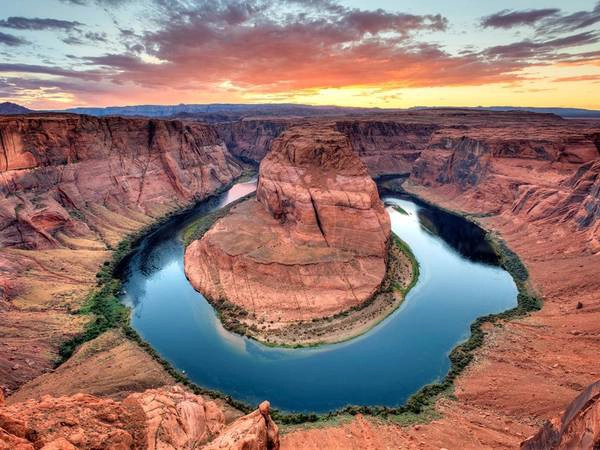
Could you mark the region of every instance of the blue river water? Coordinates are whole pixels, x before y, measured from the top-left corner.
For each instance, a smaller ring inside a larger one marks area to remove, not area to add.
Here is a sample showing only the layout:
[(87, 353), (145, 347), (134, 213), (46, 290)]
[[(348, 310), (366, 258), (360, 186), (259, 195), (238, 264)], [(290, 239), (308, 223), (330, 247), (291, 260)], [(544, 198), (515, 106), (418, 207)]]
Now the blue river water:
[(452, 348), (469, 336), (471, 322), (480, 316), (503, 311), (516, 305), (517, 289), (510, 275), (498, 265), (480, 230), (465, 220), (399, 195), (383, 196), (387, 205), (398, 204), (408, 215), (387, 206), (393, 231), (411, 247), (420, 265), (420, 278), (400, 307), (380, 324), (365, 334), (347, 342), (310, 349), (271, 348), (224, 330), (210, 304), (191, 287), (184, 274), (181, 232), (189, 222), (254, 190), (256, 182), (239, 183), (220, 196), (200, 205), (193, 211), (165, 225), (143, 239), (123, 271), (125, 294), (122, 300), (132, 308), (132, 325), (149, 344), (194, 382), (204, 387), (217, 390), (252, 405), (268, 398), (274, 407), (288, 411), (323, 412), (349, 405), (375, 405), (398, 406), (424, 385), (443, 378), (449, 369), (448, 355)]

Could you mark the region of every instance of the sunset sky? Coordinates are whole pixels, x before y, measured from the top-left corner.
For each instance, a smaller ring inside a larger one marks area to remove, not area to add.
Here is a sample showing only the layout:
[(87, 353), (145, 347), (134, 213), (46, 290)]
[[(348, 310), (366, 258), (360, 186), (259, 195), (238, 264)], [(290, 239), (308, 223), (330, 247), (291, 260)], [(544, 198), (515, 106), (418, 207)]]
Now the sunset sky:
[(29, 107), (58, 109), (76, 106), (98, 106), (144, 104), (284, 102), (378, 107), (510, 105), (515, 106), (555, 106), (600, 109), (600, 1), (505, 0), (467, 1), (337, 0), (277, 1), (125, 0), (2, 0), (0, 11), (0, 101), (12, 101)]

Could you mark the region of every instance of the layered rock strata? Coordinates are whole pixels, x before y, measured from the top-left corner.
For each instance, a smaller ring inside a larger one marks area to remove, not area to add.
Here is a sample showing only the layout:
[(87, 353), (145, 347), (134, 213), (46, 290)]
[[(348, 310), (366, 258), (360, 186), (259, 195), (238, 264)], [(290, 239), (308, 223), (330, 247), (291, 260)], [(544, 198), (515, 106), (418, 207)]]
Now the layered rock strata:
[(69, 114), (34, 114), (0, 117), (0, 337), (0, 388), (11, 391), (24, 382), (52, 368), (62, 341), (81, 331), (86, 318), (69, 313), (77, 310), (95, 284), (95, 273), (123, 237), (144, 227), (166, 213), (212, 194), (238, 177), (242, 171), (212, 127), (192, 122), (111, 117), (99, 118)]
[(194, 242), (187, 248), (185, 258), (186, 273), (193, 286), (213, 300), (226, 300), (266, 321), (285, 322), (328, 316), (361, 304), (376, 291), (385, 273), (385, 261), (390, 232), (389, 218), (379, 198), (376, 186), (369, 176), (365, 166), (352, 151), (347, 138), (329, 127), (290, 128), (275, 140), (269, 154), (261, 163), (259, 183), (256, 198), (245, 202), (232, 209), (229, 215), (215, 223), (202, 239)]
[(31, 115), (0, 118), (0, 193), (3, 197), (0, 203), (0, 241), (4, 246), (34, 249), (63, 247), (78, 248), (96, 248), (92, 240), (114, 244), (122, 230), (130, 230), (175, 207), (203, 197), (233, 180), (241, 171), (212, 127), (192, 122), (121, 118), (117, 117), (100, 118), (72, 115)]

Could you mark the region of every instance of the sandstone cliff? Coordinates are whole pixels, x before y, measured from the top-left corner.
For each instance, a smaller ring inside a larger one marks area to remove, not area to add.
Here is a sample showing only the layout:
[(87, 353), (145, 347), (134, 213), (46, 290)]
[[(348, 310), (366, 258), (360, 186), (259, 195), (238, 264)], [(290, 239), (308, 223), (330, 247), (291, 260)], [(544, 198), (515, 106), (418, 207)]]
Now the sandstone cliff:
[(232, 159), (213, 128), (196, 123), (112, 117), (102, 119), (73, 115), (32, 115), (24, 117), (6, 117), (0, 119), (0, 193), (4, 196), (0, 205), (0, 241), (5, 247), (16, 246), (23, 248), (86, 247), (93, 246), (85, 240), (94, 240), (114, 244), (122, 230), (130, 230), (175, 207), (203, 197), (231, 181), (240, 174), (240, 167)]
[(260, 119), (254, 119), (248, 118), (230, 122), (215, 124), (215, 128), (231, 153), (236, 156), (254, 163), (258, 163), (265, 157), (269, 150), (274, 139), (293, 124), (295, 120), (282, 118)]
[(232, 209), (229, 215), (216, 223), (202, 239), (194, 242), (186, 250), (185, 263), (186, 273), (193, 286), (213, 300), (225, 299), (266, 321), (280, 323), (328, 316), (362, 303), (376, 291), (384, 275), (386, 250), (390, 232), (390, 221), (379, 198), (375, 184), (368, 175), (367, 169), (351, 150), (348, 140), (341, 134), (328, 127), (292, 127), (274, 141), (270, 153), (261, 163), (257, 199), (247, 201)]
[(351, 118), (248, 118), (235, 121), (215, 124), (216, 129), (232, 154), (247, 160), (258, 163), (266, 156), (274, 139), (290, 127), (299, 126), (310, 126), (316, 124), (333, 127), (348, 138), (353, 149), (366, 165), (373, 176), (390, 173), (409, 173), (415, 160), (427, 146), (433, 133), (441, 127), (439, 123), (423, 123), (419, 116), (395, 117), (382, 117), (374, 116), (370, 118), (361, 117)]
[(430, 144), (416, 159), (409, 182), (455, 198), (464, 210), (497, 214), (502, 213), (524, 223), (559, 224), (581, 231), (590, 248), (595, 252), (600, 251), (599, 231), (600, 203), (599, 199), (600, 147), (598, 143), (599, 132), (594, 130), (594, 123), (587, 127), (551, 116), (519, 113), (506, 113), (500, 126), (487, 123), (485, 116), (480, 118), (481, 123), (478, 127), (466, 120), (463, 129), (456, 129), (446, 126), (432, 136)]
[(546, 422), (537, 434), (523, 442), (521, 446), (521, 450), (555, 450), (570, 449), (593, 450), (600, 447), (600, 380), (587, 387), (567, 408), (561, 417)]
[(278, 429), (269, 416), (269, 402), (262, 403), (259, 410), (237, 419), (227, 426), (224, 413), (215, 402), (190, 393), (178, 386), (172, 386), (133, 394), (121, 401), (100, 398), (82, 393), (67, 397), (46, 396), (39, 400), (31, 400), (6, 406), (0, 405), (0, 448), (24, 450), (42, 449), (49, 450), (96, 449), (122, 449), (174, 450), (204, 448), (215, 448), (265, 450), (277, 450), (279, 446)]
[(380, 175), (393, 173), (397, 174), (401, 173), (408, 174), (412, 169), (414, 162), (420, 155), (421, 151), (426, 148), (433, 133), (441, 127), (438, 123), (424, 124), (417, 122), (374, 118), (339, 121), (334, 124), (339, 131), (348, 137), (354, 150), (366, 165), (372, 175)]

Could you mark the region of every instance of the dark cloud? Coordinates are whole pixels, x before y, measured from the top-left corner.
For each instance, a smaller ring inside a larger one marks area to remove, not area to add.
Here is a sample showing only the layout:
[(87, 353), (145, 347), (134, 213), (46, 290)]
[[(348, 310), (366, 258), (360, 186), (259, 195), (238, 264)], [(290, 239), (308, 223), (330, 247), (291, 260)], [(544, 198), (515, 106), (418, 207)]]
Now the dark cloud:
[(550, 19), (544, 22), (540, 28), (540, 31), (549, 32), (558, 32), (573, 31), (592, 26), (600, 22), (600, 3), (599, 1), (591, 11), (580, 11), (573, 13)]
[(138, 57), (134, 55), (124, 54), (107, 54), (107, 55), (96, 57), (87, 57), (83, 59), (88, 63), (93, 65), (124, 70), (139, 70), (145, 68), (147, 65)]
[(556, 16), (561, 10), (554, 8), (547, 8), (545, 9), (535, 9), (516, 11), (504, 10), (483, 18), (481, 22), (483, 27), (502, 28), (508, 29), (513, 27), (527, 25), (532, 25), (541, 20), (549, 17)]
[(107, 33), (101, 32), (93, 32), (81, 32), (77, 34), (72, 34), (61, 40), (65, 43), (71, 45), (79, 45), (92, 44), (105, 43), (109, 42)]
[(132, 45), (127, 45), (127, 50), (133, 53), (139, 54), (145, 51), (145, 49), (143, 45), (139, 44), (134, 44)]
[(23, 45), (28, 43), (25, 39), (9, 34), (4, 33), (0, 32), (0, 44), (2, 45), (13, 46), (18, 46)]
[(99, 70), (92, 70), (80, 71), (62, 68), (54, 66), (48, 66), (27, 64), (15, 63), (0, 63), (0, 73), (15, 72), (21, 73), (38, 74), (51, 75), (92, 81), (101, 79), (105, 76), (110, 74)]
[(79, 37), (77, 36), (71, 35), (62, 39), (62, 40), (65, 44), (72, 45), (84, 45), (85, 41)]
[(600, 22), (600, 2), (598, 2), (592, 10), (586, 11), (579, 11), (568, 14), (563, 13), (560, 9), (554, 8), (534, 9), (513, 11), (509, 10), (504, 10), (483, 18), (480, 24), (484, 27), (501, 28), (507, 29), (520, 26), (535, 26), (538, 35), (547, 34), (545, 35), (577, 31), (594, 25)]
[(582, 45), (598, 43), (600, 40), (600, 34), (594, 31), (590, 31), (564, 37), (542, 41), (535, 41), (527, 40), (505, 45), (495, 46), (488, 49), (484, 53), (488, 56), (498, 58), (498, 57), (505, 58), (529, 60), (531, 61), (539, 59), (547, 59), (553, 55), (557, 58), (562, 58), (564, 55), (555, 52), (562, 49)]
[(108, 42), (108, 35), (104, 32), (86, 32), (84, 35), (85, 39), (92, 42), (104, 42), (104, 43)]
[(70, 21), (47, 18), (37, 18), (15, 17), (10, 17), (0, 21), (0, 27), (22, 30), (47, 30), (51, 29), (58, 30), (72, 30), (77, 27), (82, 25), (81, 23), (74, 21)]

